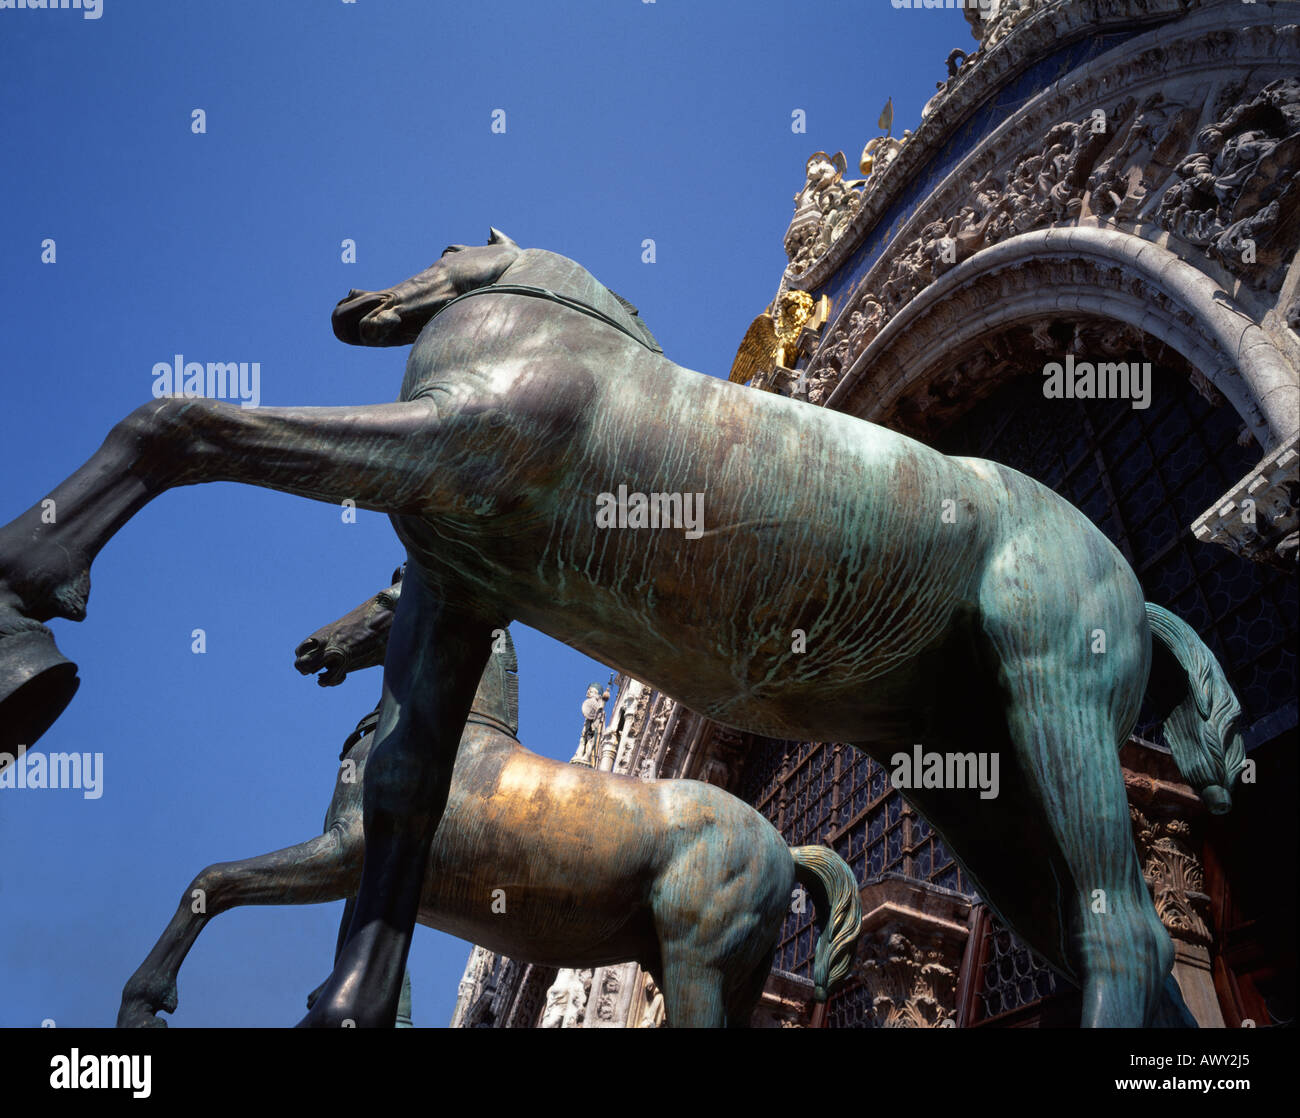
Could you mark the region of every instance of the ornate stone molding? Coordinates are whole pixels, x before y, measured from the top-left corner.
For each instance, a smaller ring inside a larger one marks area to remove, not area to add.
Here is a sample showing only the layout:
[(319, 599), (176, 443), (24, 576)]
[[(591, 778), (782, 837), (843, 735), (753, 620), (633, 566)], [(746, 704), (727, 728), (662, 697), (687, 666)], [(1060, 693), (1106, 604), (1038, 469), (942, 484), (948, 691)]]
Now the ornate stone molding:
[(918, 128), (892, 162), (879, 173), (846, 230), (815, 263), (797, 275), (787, 271), (787, 282), (799, 282), (806, 290), (816, 290), (835, 274), (883, 215), (910, 187), (910, 183), (943, 148), (962, 124), (987, 99), (1042, 58), (1089, 35), (1109, 30), (1168, 22), (1186, 13), (1191, 4), (1180, 0), (1037, 0), (1033, 9), (1023, 13), (995, 43), (985, 43), (948, 79), (940, 93), (929, 104)]
[(639, 969), (635, 962), (598, 968), (591, 982), (590, 995), (582, 1028), (623, 1028), (628, 1026), (630, 1010), (634, 994), (640, 989), (637, 980)]
[(1175, 939), (1206, 947), (1212, 944), (1213, 938), (1207, 923), (1210, 898), (1204, 891), (1203, 865), (1191, 846), (1191, 823), (1179, 818), (1162, 819), (1150, 817), (1139, 808), (1130, 803), (1130, 816), (1143, 874), (1152, 892), (1157, 913), (1165, 927)]
[[(1069, 226), (1026, 233), (982, 251), (921, 291), (872, 340), (828, 399), (827, 405), (886, 425), (910, 395), (915, 410), (924, 412), (923, 390), (951, 362), (953, 352), (1012, 325), (1033, 323), (1043, 318), (1101, 319), (1128, 325), (1154, 337), (1178, 352), (1229, 400), (1264, 447), (1283, 444), (1293, 432), (1300, 396), (1295, 370), (1260, 327), (1210, 277), (1162, 247), (1115, 230)], [(870, 393), (856, 391), (860, 382), (870, 382)]]
[(956, 991), (958, 972), (939, 950), (920, 948), (901, 933), (893, 933), (883, 942), (871, 944), (865, 950), (865, 958), (858, 964), (857, 972), (867, 987), (874, 992), (870, 1011), (877, 1028), (934, 1028), (955, 1017)]
[(970, 899), (893, 873), (871, 880), (862, 890), (864, 921), (853, 973), (872, 995), (869, 1012), (876, 1027), (889, 1028), (938, 1027), (955, 1020), (957, 983), (968, 931), (967, 922), (971, 905)]
[[(1244, 302), (1253, 319), (1263, 320), (1277, 300), (1262, 293), (1279, 285), (1281, 261), (1293, 254), (1300, 203), (1278, 169), (1288, 158), (1294, 100), (1282, 56), (1300, 54), (1300, 26), (1267, 24), (1268, 14), (1219, 5), (1213, 11), (1126, 43), (1058, 81), (993, 130), (918, 206), (845, 303), (808, 370), (809, 400), (825, 397), (839, 376), (911, 298), (984, 247), (1036, 228), (1065, 223), (1121, 228), (1136, 237), (1175, 246)], [(1231, 204), (1208, 219), (1203, 187), (1219, 190)], [(1164, 225), (1191, 230), (1214, 249), (1170, 237)], [(1223, 245), (1242, 247), (1244, 231), (1256, 231), (1261, 239), (1249, 253), (1230, 254)], [(811, 291), (832, 274), (820, 264), (800, 281)], [(1293, 349), (1292, 364), (1300, 352), (1289, 334), (1274, 340)], [(1207, 160), (1217, 175), (1195, 171)]]
[(1300, 485), (1297, 481), (1297, 468), (1300, 463), (1300, 438), (1293, 436), (1285, 446), (1269, 455), (1249, 474), (1193, 523), (1192, 529), (1198, 540), (1221, 544), (1241, 556), (1289, 570), (1295, 570), (1300, 542)]
[[(1249, 558), (1285, 567), (1296, 563), (1299, 484), (1296, 423), (1300, 412), (1300, 376), (1290, 356), (1212, 277), (1162, 246), (1115, 229), (1076, 225), (1032, 231), (987, 248), (934, 280), (880, 326), (885, 311), (877, 299), (864, 300), (874, 317), (860, 320), (865, 347), (825, 400), (827, 405), (924, 437), (997, 386), (995, 379), (962, 379), (963, 352), (992, 354), (997, 335), (1018, 327), (1042, 330), (1052, 323), (1093, 324), (1094, 333), (1128, 328), (1163, 344), (1180, 356), (1194, 387), (1214, 403), (1220, 393), (1244, 419), (1255, 440), (1269, 451), (1261, 464), (1195, 522), (1197, 538), (1220, 543)], [(852, 340), (823, 351), (808, 382), (819, 396), (836, 380), (837, 368), (852, 353)], [(1025, 373), (1024, 362), (1035, 351), (1021, 348), (1009, 371)]]
[(774, 969), (768, 977), (758, 1005), (751, 1020), (751, 1028), (804, 1028), (810, 1026), (813, 1006), (813, 986), (812, 981)]

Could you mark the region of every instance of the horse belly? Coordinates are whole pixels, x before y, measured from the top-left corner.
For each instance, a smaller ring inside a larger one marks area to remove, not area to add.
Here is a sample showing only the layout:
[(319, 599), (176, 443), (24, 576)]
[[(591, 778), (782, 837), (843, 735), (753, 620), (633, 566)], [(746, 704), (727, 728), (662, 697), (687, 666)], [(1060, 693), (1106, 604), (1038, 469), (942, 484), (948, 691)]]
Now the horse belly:
[(541, 758), (518, 745), (464, 771), (458, 765), (447, 810), (438, 827), (426, 875), (420, 922), (533, 963), (562, 966), (593, 965), (635, 958), (646, 941), (645, 899), (650, 872), (648, 836), (655, 832), (649, 795), (641, 782)]
[[(548, 536), (537, 568), (547, 575), (517, 599), (519, 619), (662, 688), (704, 715), (743, 729), (778, 735), (817, 731), (844, 737), (859, 729), (865, 687), (893, 674), (942, 636), (955, 608), (974, 600), (977, 569), (987, 543), (985, 501), (976, 478), (931, 449), (861, 421), (691, 374), (694, 380), (658, 401), (609, 405), (611, 417), (565, 482), (570, 498)], [(693, 533), (680, 526), (596, 526), (598, 499), (621, 492), (695, 494), (703, 513)]]
[[(625, 367), (613, 369), (577, 349), (561, 357), (542, 396), (530, 373), (529, 387), (506, 393), (506, 419), (490, 438), (505, 451), (497, 469), (457, 479), (463, 504), (483, 514), (394, 519), (411, 554), (464, 601), (492, 616), (515, 618), (662, 689), (702, 714), (752, 732), (782, 736), (813, 732), (845, 738), (861, 731), (864, 688), (894, 673), (941, 636), (954, 609), (971, 599), (988, 534), (976, 477), (927, 447), (869, 423), (681, 369), (629, 343)], [(565, 424), (540, 423), (547, 396), (565, 401)]]

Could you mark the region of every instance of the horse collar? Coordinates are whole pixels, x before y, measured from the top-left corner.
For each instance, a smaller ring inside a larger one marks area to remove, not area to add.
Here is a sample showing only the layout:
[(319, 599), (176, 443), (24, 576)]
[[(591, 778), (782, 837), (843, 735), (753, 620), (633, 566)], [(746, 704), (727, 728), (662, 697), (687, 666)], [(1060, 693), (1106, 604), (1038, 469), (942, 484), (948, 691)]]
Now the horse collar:
[(544, 299), (591, 316), (615, 328), (654, 353), (662, 354), (662, 349), (597, 308), (544, 287), (520, 284), (491, 284), (464, 292), (448, 301), (431, 316), (430, 321), (456, 303), (476, 295), (489, 294), (518, 294)]
[[(377, 707), (361, 719), (354, 730), (348, 737), (339, 756), (340, 760), (345, 759), (350, 751), (361, 739), (375, 731), (380, 717), (380, 706)], [(476, 724), (499, 730), (513, 738), (517, 738), (516, 730), (503, 721), (493, 716), (472, 709), (467, 718), (467, 724)]]

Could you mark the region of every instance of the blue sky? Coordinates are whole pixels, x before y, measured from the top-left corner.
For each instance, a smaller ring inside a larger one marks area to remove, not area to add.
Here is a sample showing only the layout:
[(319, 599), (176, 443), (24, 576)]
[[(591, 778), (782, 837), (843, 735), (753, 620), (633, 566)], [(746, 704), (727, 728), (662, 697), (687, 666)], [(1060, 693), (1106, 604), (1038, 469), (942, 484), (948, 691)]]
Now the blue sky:
[[(0, 353), (0, 523), (35, 503), (95, 450), (112, 424), (150, 397), (154, 364), (174, 360), (259, 362), (262, 405), (374, 403), (396, 398), (406, 351), (345, 348), (331, 336), (328, 313), (349, 288), (384, 288), (426, 267), (448, 242), (478, 243), (493, 224), (521, 243), (567, 254), (636, 304), (672, 360), (723, 377), (749, 321), (772, 299), (786, 259), (780, 244), (809, 153), (844, 149), (853, 167), (888, 95), (895, 99), (895, 133), (916, 124), (952, 46), (974, 47), (961, 11), (895, 11), (887, 0), (736, 4), (703, 0), (524, 2), (104, 0), (99, 20), (76, 11), (0, 10), (0, 308), (6, 341)], [(189, 880), (205, 865), (269, 852), (319, 833), (342, 740), (378, 697), (377, 669), (325, 690), (292, 670), (293, 647), (382, 585), (403, 554), (385, 517), (367, 512), (345, 525), (338, 508), (253, 488), (220, 483), (165, 493), (125, 527), (96, 560), (88, 620), (52, 623), (62, 651), (81, 665), (82, 690), (39, 749), (104, 753), (104, 794), (92, 801), (71, 790), (0, 791), (0, 1026), (112, 1025), (123, 985), (159, 936)], [(177, 1026), (286, 1026), (301, 1018), (305, 995), (329, 973), (341, 906), (244, 908), (215, 919), (181, 971)], [(554, 758), (572, 754), (586, 682), (609, 671), (552, 639), (518, 628), (523, 743)], [(411, 954), (416, 1025), (446, 1025), (467, 951), (465, 943), (420, 927)], [(193, 629), (206, 630), (207, 653), (190, 652)], [(340, 261), (343, 238), (356, 240), (356, 264)], [(791, 132), (793, 110), (806, 111), (807, 134)], [(57, 263), (41, 263), (44, 239), (55, 240)], [(206, 134), (191, 131), (193, 109), (205, 110)], [(491, 131), (493, 110), (505, 109), (506, 132)], [(642, 262), (644, 239), (655, 239), (655, 263)]]

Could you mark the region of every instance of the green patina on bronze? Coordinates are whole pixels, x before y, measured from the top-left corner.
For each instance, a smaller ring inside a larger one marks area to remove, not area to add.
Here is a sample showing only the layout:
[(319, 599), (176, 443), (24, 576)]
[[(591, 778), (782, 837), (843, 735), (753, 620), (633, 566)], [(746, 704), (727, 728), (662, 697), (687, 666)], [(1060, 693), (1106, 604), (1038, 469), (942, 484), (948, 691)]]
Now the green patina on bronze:
[[(1218, 665), (1189, 627), (1149, 606), (1121, 553), (1077, 510), (1039, 483), (992, 462), (952, 457), (858, 419), (708, 377), (676, 365), (638, 340), (638, 316), (576, 262), (515, 244), (494, 231), (488, 246), (454, 249), (421, 274), (384, 292), (353, 292), (335, 309), (334, 331), (345, 342), (412, 346), (398, 404), (244, 410), (209, 400), (154, 400), (119, 423), (95, 457), (55, 490), (60, 523), (43, 525), (37, 505), (0, 531), (0, 623), (83, 616), (92, 557), (153, 496), (173, 486), (226, 479), (388, 512), (408, 554), (408, 573), (390, 637), (384, 696), (365, 792), (366, 865), (339, 965), (304, 1023), (391, 1024), (431, 842), (446, 800), (456, 748), (496, 629), (517, 619), (639, 678), (710, 718), (764, 736), (853, 742), (887, 765), (898, 750), (999, 753), (1002, 791), (991, 801), (968, 789), (908, 789), (998, 913), (1083, 993), (1085, 1025), (1138, 1025), (1189, 1020), (1171, 977), (1173, 948), (1152, 907), (1134, 851), (1117, 751), (1134, 723), (1155, 661), (1155, 695), (1177, 712), (1167, 726), (1181, 770), (1214, 810), (1224, 810), (1242, 758), (1234, 700)], [(632, 494), (703, 494), (703, 530), (600, 528), (597, 499), (622, 487)], [(447, 306), (459, 294), (500, 283), (545, 288), (598, 314), (525, 295), (491, 291)], [(22, 681), (0, 703), (13, 725), (35, 725)]]
[[(636, 960), (664, 992), (666, 1022), (675, 1027), (745, 1026), (761, 993), (796, 881), (808, 888), (822, 927), (815, 959), (817, 1001), (848, 972), (863, 916), (852, 870), (831, 850), (819, 847), (787, 848), (771, 824), (749, 806), (710, 784), (687, 780), (645, 781), (542, 758), (519, 744), (515, 651), (508, 635), (481, 678), (455, 762), (450, 795), (430, 850), (417, 920), (524, 962), (577, 969)], [(124, 988), (119, 1027), (163, 1026), (156, 1013), (178, 1007), (178, 969), (207, 922), (220, 913), (246, 904), (308, 904), (355, 897), (363, 862), (362, 791), (377, 718), (368, 714), (348, 738), (322, 837), (261, 857), (209, 866), (187, 886), (169, 927)], [(299, 666), (309, 672), (313, 651), (328, 652), (330, 667), (321, 682), (340, 684), (349, 672), (380, 663), (398, 584), (321, 629), (299, 647)], [(194, 912), (195, 895), (206, 897), (205, 911)]]

